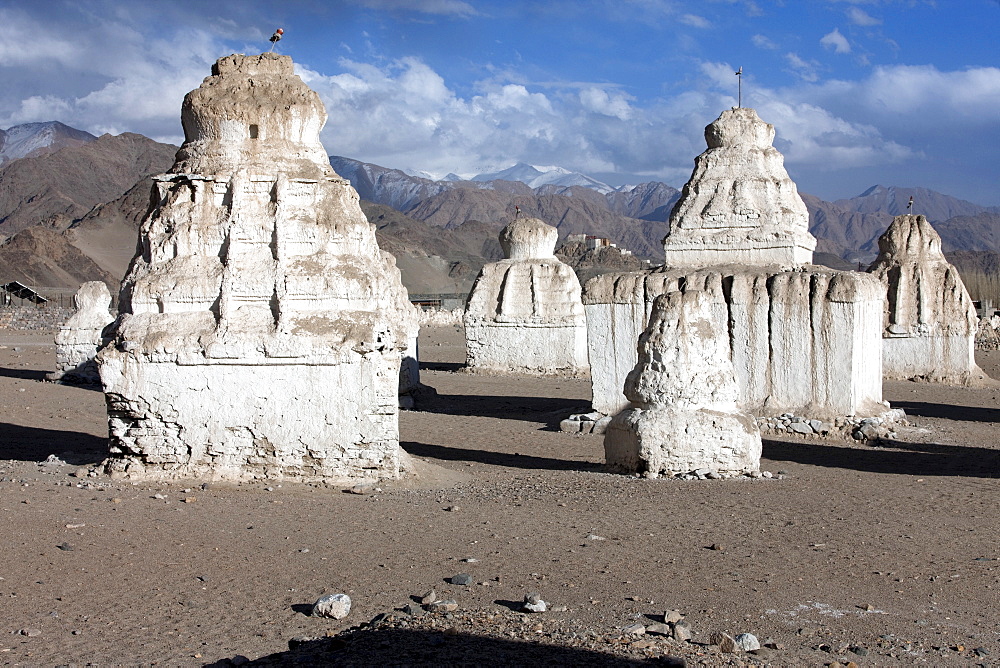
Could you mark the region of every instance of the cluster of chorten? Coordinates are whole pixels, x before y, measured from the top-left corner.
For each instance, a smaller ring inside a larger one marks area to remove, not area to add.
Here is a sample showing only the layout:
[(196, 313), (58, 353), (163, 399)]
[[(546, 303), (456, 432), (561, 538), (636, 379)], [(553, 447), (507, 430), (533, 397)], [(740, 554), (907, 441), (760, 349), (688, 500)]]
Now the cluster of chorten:
[[(333, 481), (399, 477), (406, 462), (398, 439), (398, 395), (415, 387), (417, 318), (392, 257), (380, 250), (355, 190), (332, 170), (318, 136), (327, 114), (317, 95), (295, 75), (290, 57), (270, 54), (222, 57), (200, 87), (186, 96), (181, 114), (186, 138), (171, 171), (154, 179), (154, 204), (141, 226), (139, 248), (122, 285), (117, 318), (108, 327), (110, 294), (90, 283), (77, 296), (80, 311), (61, 331), (59, 374), (93, 382), (98, 369), (108, 404), (110, 437), (109, 473), (132, 477), (282, 478)], [(982, 375), (971, 358), (976, 316), (958, 274), (941, 256), (940, 239), (922, 216), (899, 216), (880, 241), (881, 254), (868, 273), (836, 271), (811, 264), (815, 240), (808, 232), (808, 213), (773, 144), (774, 129), (748, 108), (733, 108), (706, 128), (707, 145), (669, 220), (664, 266), (652, 270), (602, 275), (581, 286), (572, 269), (553, 256), (558, 230), (535, 218), (517, 218), (499, 234), (507, 259), (485, 266), (470, 294), (464, 320), (470, 369), (495, 372), (591, 374), (594, 409), (613, 416), (604, 442), (609, 466), (654, 476), (706, 468), (723, 474), (757, 471), (762, 446), (754, 415), (789, 413), (824, 418), (882, 413), (883, 363), (889, 376), (965, 382)]]

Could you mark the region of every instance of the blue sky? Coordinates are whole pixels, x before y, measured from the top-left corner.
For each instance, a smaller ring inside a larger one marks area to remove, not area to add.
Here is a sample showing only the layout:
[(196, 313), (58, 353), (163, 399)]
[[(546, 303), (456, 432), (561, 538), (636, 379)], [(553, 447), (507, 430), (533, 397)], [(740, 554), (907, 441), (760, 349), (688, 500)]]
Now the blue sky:
[(736, 102), (736, 68), (745, 70), (743, 102), (777, 127), (776, 144), (800, 190), (829, 199), (855, 196), (872, 184), (927, 187), (982, 204), (1000, 205), (1000, 0), (702, 0), (553, 0), (546, 2), (455, 0), (230, 1), (106, 2), (0, 0), (0, 18), (6, 30), (0, 46), (0, 129), (31, 121), (57, 120), (94, 133), (131, 131), (178, 144), (182, 139), (178, 114), (184, 93), (196, 87), (220, 55), (265, 51), (274, 28), (286, 30), (276, 50), (294, 57), (300, 74), (326, 102), (330, 118), (322, 136), (328, 152), (391, 167), (467, 175), (524, 162), (575, 169), (613, 183), (661, 180), (679, 187), (689, 178), (693, 158), (704, 150), (703, 127)]

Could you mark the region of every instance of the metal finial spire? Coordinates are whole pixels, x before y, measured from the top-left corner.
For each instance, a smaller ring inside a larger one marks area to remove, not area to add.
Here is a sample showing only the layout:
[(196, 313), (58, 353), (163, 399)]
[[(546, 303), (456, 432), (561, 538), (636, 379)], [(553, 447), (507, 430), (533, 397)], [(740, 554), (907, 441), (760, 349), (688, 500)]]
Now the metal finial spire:
[(741, 87), (743, 70), (741, 65), (740, 68), (734, 73), (738, 78), (738, 109), (742, 106), (741, 102), (742, 92)]
[(269, 39), (271, 43), (271, 47), (269, 52), (273, 52), (274, 49), (277, 43), (281, 39), (284, 32), (282, 28), (278, 28)]

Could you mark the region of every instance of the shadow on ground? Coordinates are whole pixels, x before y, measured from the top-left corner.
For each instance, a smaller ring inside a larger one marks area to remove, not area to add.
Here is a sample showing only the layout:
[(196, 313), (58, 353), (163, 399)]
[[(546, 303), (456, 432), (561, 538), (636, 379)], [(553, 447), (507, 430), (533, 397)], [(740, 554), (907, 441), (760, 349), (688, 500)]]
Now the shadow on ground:
[(6, 377), (25, 380), (40, 381), (45, 381), (46, 372), (39, 370), (23, 368), (10, 368), (0, 367), (0, 377)]
[(452, 372), (458, 372), (466, 366), (464, 363), (450, 362), (426, 362), (420, 361), (419, 366), (420, 370)]
[(6, 423), (0, 423), (0, 434), (4, 435), (0, 441), (0, 459), (39, 462), (54, 454), (69, 464), (80, 466), (98, 463), (107, 456), (107, 438), (79, 432), (44, 429)]
[(589, 402), (573, 399), (546, 397), (458, 395), (435, 394), (430, 396), (422, 397), (418, 400), (417, 409), (425, 412), (461, 416), (471, 416), (544, 423), (545, 430), (558, 431), (559, 423), (572, 413), (590, 412)]
[(1000, 478), (1000, 450), (977, 447), (904, 442), (882, 438), (876, 446), (841, 446), (828, 443), (807, 441), (799, 442), (764, 440), (763, 442), (763, 458), (774, 461), (787, 461), (808, 465), (869, 472), (923, 476), (961, 476), (987, 478)]
[(449, 461), (474, 462), (505, 467), (534, 470), (557, 470), (591, 472), (604, 470), (604, 464), (534, 456), (515, 453), (506, 453), (411, 442), (399, 442), (402, 449), (408, 453), (419, 457)]
[(289, 642), (293, 649), (245, 663), (242, 657), (222, 660), (209, 665), (213, 668), (235, 665), (256, 666), (336, 666), (340, 667), (403, 666), (591, 666), (605, 668), (630, 668), (655, 665), (659, 666), (684, 665), (659, 659), (646, 661), (633, 660), (584, 649), (502, 639), (446, 631), (414, 630), (371, 626), (335, 637)]
[(1000, 409), (981, 407), (959, 406), (954, 405), (900, 400), (896, 400), (891, 403), (893, 408), (902, 408), (908, 416), (916, 416), (932, 418), (940, 418), (949, 420), (992, 423), (1000, 423)]

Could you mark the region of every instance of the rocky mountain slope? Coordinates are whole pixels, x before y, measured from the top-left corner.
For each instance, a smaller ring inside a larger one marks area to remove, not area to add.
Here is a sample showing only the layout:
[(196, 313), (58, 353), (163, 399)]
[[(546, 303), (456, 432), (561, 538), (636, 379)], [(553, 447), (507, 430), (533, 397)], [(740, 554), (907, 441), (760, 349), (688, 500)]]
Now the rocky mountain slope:
[(104, 280), (114, 292), (135, 252), (138, 225), (149, 206), (151, 182), (150, 175), (166, 171), (172, 164), (176, 147), (156, 142), (141, 135), (127, 133), (116, 136), (106, 135), (83, 144), (71, 146), (48, 154), (14, 160), (0, 169), (0, 230), (6, 238), (0, 245), (0, 281), (17, 280), (34, 286), (73, 288), (88, 280)]
[[(656, 262), (661, 256), (661, 245), (670, 211), (680, 194), (676, 188), (657, 182), (614, 188), (559, 169), (544, 173), (526, 164), (468, 181), (454, 176), (439, 181), (333, 155), (330, 164), (357, 188), (383, 248), (395, 255), (406, 285), (413, 293), (466, 293), (483, 263), (500, 258), (496, 234), (520, 210), (522, 215), (536, 216), (558, 227), (563, 242), (570, 233), (605, 237), (635, 253), (635, 257), (585, 252), (580, 248), (564, 250), (567, 260), (583, 274), (641, 266), (643, 258)], [(95, 138), (57, 123), (39, 124), (38, 133), (70, 138), (69, 145), (59, 149), (57, 140), (10, 160), (0, 168), (0, 256), (0, 278), (41, 286), (75, 288), (84, 280), (106, 280), (114, 291), (135, 251), (137, 228), (149, 205), (150, 176), (170, 168), (176, 148), (133, 134)], [(976, 252), (1000, 251), (1000, 207), (984, 207), (925, 189), (874, 186), (857, 197), (830, 202), (803, 193), (811, 219), (811, 232), (819, 239), (816, 261), (843, 269), (869, 263), (877, 252), (877, 239), (896, 213), (904, 213), (911, 194), (914, 198), (914, 212), (927, 214), (942, 236), (946, 251), (965, 251), (964, 268), (996, 271), (988, 261), (978, 262)], [(11, 143), (9, 134), (2, 138), (14, 156), (26, 150), (32, 142)], [(518, 180), (490, 179), (486, 176), (528, 179), (536, 186)]]
[(65, 148), (46, 155), (17, 159), (0, 168), (0, 232), (5, 238), (31, 226), (41, 225), (62, 231), (85, 215), (94, 207), (119, 197), (135, 185), (140, 178), (148, 174), (165, 171), (172, 164), (176, 147), (158, 143), (139, 134), (125, 133), (117, 136), (105, 135), (90, 142)]
[(6, 130), (0, 130), (0, 165), (20, 158), (45, 155), (67, 147), (80, 145), (96, 139), (94, 135), (68, 126), (56, 121), (23, 124), (11, 127)]

